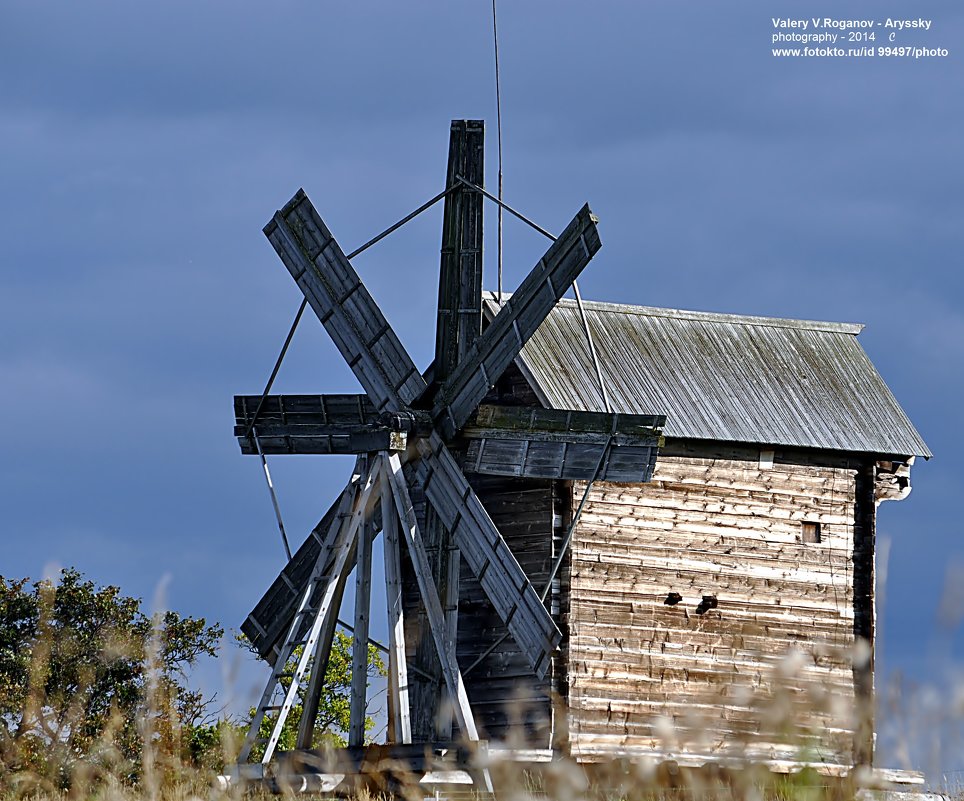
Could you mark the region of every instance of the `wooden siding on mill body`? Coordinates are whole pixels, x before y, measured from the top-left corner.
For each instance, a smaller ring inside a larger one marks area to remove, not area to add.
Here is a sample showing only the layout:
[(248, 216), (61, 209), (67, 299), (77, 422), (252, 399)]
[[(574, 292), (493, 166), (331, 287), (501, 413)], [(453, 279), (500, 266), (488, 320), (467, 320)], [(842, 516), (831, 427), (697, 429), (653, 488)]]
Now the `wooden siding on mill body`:
[[(623, 749), (670, 748), (704, 754), (743, 753), (764, 757), (846, 762), (867, 756), (857, 734), (855, 680), (854, 544), (857, 531), (858, 553), (872, 558), (873, 512), (857, 502), (860, 467), (844, 458), (833, 468), (800, 454), (798, 464), (700, 457), (701, 447), (690, 445), (661, 453), (652, 484), (595, 484), (574, 535), (569, 576), (568, 648), (563, 692), (570, 707), (568, 726), (572, 752), (578, 759)], [(820, 523), (820, 543), (802, 543), (802, 522)], [(703, 596), (716, 596), (718, 606), (697, 614)], [(872, 566), (869, 590), (857, 605), (867, 607), (872, 621)], [(573, 486), (573, 505), (581, 498), (586, 484)], [(671, 592), (683, 597), (675, 606), (665, 602)]]

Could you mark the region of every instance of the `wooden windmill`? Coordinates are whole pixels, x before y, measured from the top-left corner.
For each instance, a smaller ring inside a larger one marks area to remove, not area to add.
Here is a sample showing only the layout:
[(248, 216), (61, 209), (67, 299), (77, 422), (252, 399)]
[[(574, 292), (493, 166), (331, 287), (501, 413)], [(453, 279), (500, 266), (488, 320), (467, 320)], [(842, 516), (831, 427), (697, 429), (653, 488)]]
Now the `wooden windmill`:
[[(366, 392), (362, 395), (240, 396), (235, 399), (236, 431), (243, 453), (356, 454), (356, 465), (346, 488), (241, 627), (273, 669), (240, 758), (248, 761), (264, 716), (277, 712), (273, 731), (264, 744), (262, 763), (272, 759), (284, 721), (302, 688), (306, 689), (297, 747), (310, 749), (320, 694), (348, 573), (356, 570), (350, 745), (363, 742), (373, 537), (383, 532), (389, 630), (389, 741), (412, 742), (412, 720), (435, 716), (436, 698), (409, 696), (408, 670), (439, 670), (462, 738), (477, 741), (479, 733), (456, 657), (460, 564), (463, 560), (537, 677), (545, 674), (561, 636), (557, 625), (483, 506), (465, 473), (575, 480), (644, 481), (652, 470), (653, 422), (651, 417), (502, 406), (483, 402), (492, 387), (600, 247), (595, 218), (584, 205), (484, 331), (482, 309), (483, 123), (457, 120), (452, 125), (445, 196), (435, 362), (420, 373), (303, 190), (266, 225), (265, 233)], [(404, 609), (413, 596), (423, 605), (429, 631), (421, 643), (405, 642)], [(404, 559), (417, 587), (402, 581)], [(427, 549), (446, 555), (432, 564)]]

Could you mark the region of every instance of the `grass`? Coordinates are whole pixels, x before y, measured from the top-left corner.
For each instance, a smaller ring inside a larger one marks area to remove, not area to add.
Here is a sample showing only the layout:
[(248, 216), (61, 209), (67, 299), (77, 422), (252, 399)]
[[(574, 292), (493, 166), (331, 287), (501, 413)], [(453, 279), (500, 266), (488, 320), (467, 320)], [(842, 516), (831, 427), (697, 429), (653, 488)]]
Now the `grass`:
[[(223, 721), (218, 725), (197, 725), (182, 720), (159, 666), (157, 640), (143, 655), (144, 692), (133, 721), (115, 709), (94, 726), (84, 717), (83, 705), (61, 697), (58, 704), (44, 695), (57, 644), (42, 625), (23, 678), (27, 686), (19, 716), (8, 707), (0, 731), (0, 801), (103, 799), (107, 801), (229, 801), (268, 795), (263, 789), (218, 783), (224, 764), (233, 765), (244, 730), (237, 722)], [(559, 801), (702, 801), (707, 798), (722, 801), (832, 801), (854, 797), (858, 790), (871, 785), (866, 771), (833, 778), (813, 768), (791, 773), (774, 773), (761, 764), (751, 736), (731, 744), (725, 763), (698, 767), (683, 760), (607, 759), (587, 765), (563, 758), (539, 766), (525, 765), (506, 759), (491, 759), (474, 767), (487, 769), (501, 800), (522, 801), (549, 798)], [(730, 693), (726, 700), (754, 713), (756, 731), (768, 742), (784, 743), (802, 761), (818, 762), (829, 731), (861, 728), (860, 711), (854, 704), (823, 690), (818, 683), (799, 681), (807, 663), (797, 652), (774, 664), (770, 679), (751, 693)], [(921, 746), (929, 747), (938, 766), (940, 748), (961, 746), (960, 723), (964, 718), (964, 690), (948, 694), (896, 684), (877, 693), (891, 728), (884, 731), (901, 768), (919, 759)], [(433, 794), (402, 766), (378, 766), (364, 771), (352, 795), (362, 800), (394, 795), (407, 799), (423, 799)], [(693, 731), (713, 732), (714, 719), (680, 721), (654, 720), (664, 753), (707, 752), (707, 744), (692, 736)], [(933, 772), (932, 779), (960, 800), (964, 795), (952, 779)], [(520, 726), (506, 744), (512, 748), (532, 747)], [(824, 657), (859, 661), (866, 656), (858, 650)], [(116, 643), (104, 649), (108, 656), (126, 650)], [(293, 794), (282, 775), (279, 787), (283, 794)], [(79, 683), (95, 681), (92, 675), (80, 674)], [(72, 691), (81, 698), (86, 688), (77, 685)]]

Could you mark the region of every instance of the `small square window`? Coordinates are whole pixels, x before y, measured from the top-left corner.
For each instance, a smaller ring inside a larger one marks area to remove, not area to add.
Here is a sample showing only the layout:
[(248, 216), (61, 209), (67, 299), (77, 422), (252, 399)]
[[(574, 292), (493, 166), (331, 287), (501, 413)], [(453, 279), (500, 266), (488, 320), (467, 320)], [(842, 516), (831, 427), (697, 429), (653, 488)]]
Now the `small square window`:
[(802, 522), (802, 543), (821, 543), (821, 527), (819, 522)]

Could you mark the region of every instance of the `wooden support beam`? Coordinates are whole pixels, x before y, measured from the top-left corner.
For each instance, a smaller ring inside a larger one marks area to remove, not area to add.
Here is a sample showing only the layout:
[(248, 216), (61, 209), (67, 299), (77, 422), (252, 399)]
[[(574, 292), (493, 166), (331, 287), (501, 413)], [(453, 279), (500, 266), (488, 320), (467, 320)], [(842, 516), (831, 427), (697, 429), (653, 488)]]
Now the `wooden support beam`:
[(349, 746), (360, 746), (364, 744), (368, 675), (368, 647), (370, 616), (371, 576), (373, 529), (370, 522), (365, 522), (360, 529), (357, 543), (354, 626), (352, 652), (352, 671), (350, 705)]
[(357, 486), (364, 478), (363, 461), (356, 460), (355, 471), (344, 489), (277, 577), (241, 626), (242, 632), (246, 635), (261, 657), (274, 665), (276, 649), (283, 638), (298, 605), (303, 588), (308, 584), (323, 549), (329, 548), (325, 570), (330, 564), (330, 548), (338, 534), (340, 518), (349, 511), (343, 508), (344, 498), (353, 498)]
[(480, 121), (454, 120), (451, 127), (446, 187), (458, 186), (463, 187), (447, 196), (444, 204), (434, 380), (441, 382), (446, 379), (480, 334), (481, 328), (482, 255), (483, 241), (483, 199), (481, 195), (467, 190), (457, 179), (461, 177), (478, 185), (484, 184), (484, 123)]
[(433, 415), (446, 438), (451, 438), (465, 423), (494, 384), (519, 353), (522, 348), (601, 246), (594, 216), (586, 204), (501, 309), (491, 324), (471, 348), (442, 386), (433, 402)]
[(308, 685), (306, 690), (296, 743), (297, 749), (310, 749), (314, 747), (314, 731), (320, 705), (320, 701), (331, 653), (338, 620), (337, 612), (341, 607), (348, 576), (354, 561), (350, 556), (345, 568), (341, 574), (332, 604), (333, 613), (327, 616), (315, 650)]
[[(460, 551), (454, 544), (450, 535), (447, 531), (443, 541), (444, 549), (440, 556), (440, 561), (444, 561), (444, 582), (440, 587), (440, 596), (444, 602), (445, 622), (445, 634), (448, 647), (455, 653), (458, 635), (459, 590), (460, 584), (459, 576), (461, 561)], [(451, 707), (445, 704), (440, 711), (437, 722), (436, 733), (440, 741), (452, 740), (453, 735), (452, 727), (453, 717)]]
[(387, 470), (398, 515), (402, 523), (401, 529), (409, 550), (421, 596), (424, 603), (436, 650), (452, 703), (457, 722), (463, 736), (470, 741), (477, 741), (479, 736), (453, 648), (446, 637), (444, 613), (431, 572), (398, 456), (394, 454), (383, 455), (379, 457), (383, 462), (383, 469)]
[[(302, 644), (303, 648), (283, 702), (278, 710), (278, 717), (266, 744), (261, 763), (266, 764), (271, 759), (307, 668), (329, 616), (338, 616), (333, 604), (338, 585), (347, 569), (347, 564), (360, 526), (367, 520), (368, 504), (373, 485), (373, 466), (362, 457), (358, 460), (368, 470), (361, 490), (353, 493), (350, 517), (341, 517), (337, 536), (331, 547), (333, 559), (330, 569), (326, 566), (328, 562), (325, 548), (321, 553), (305, 593), (306, 599), (319, 595), (310, 628)], [(293, 651), (302, 623), (296, 615), (284, 645), (273, 670), (273, 680), (276, 681)], [(258, 711), (258, 715), (251, 728), (255, 731), (266, 709), (266, 698), (263, 698)], [(312, 609), (303, 602), (301, 612)]]
[(389, 669), (388, 684), (389, 716), (389, 742), (406, 744), (412, 742), (412, 732), (404, 625), (399, 544), (399, 518), (394, 506), (390, 481), (386, 469), (381, 469), (380, 475), (384, 562), (385, 568), (387, 616), (389, 633)]
[(426, 390), (426, 383), (339, 245), (303, 191), (299, 190), (289, 203), (265, 226), (264, 232), (363, 387), (378, 411), (403, 409)]

